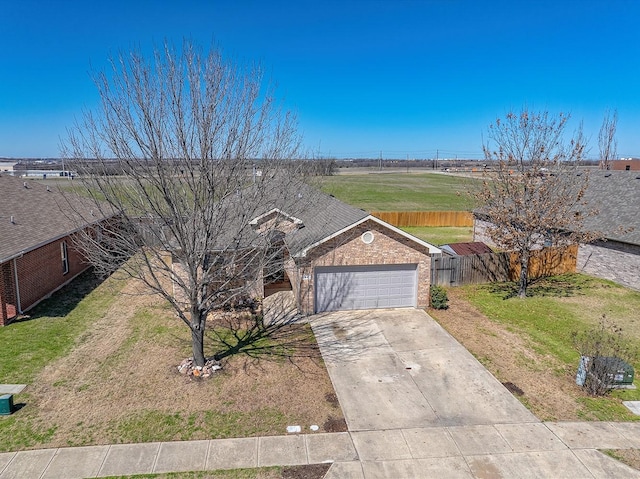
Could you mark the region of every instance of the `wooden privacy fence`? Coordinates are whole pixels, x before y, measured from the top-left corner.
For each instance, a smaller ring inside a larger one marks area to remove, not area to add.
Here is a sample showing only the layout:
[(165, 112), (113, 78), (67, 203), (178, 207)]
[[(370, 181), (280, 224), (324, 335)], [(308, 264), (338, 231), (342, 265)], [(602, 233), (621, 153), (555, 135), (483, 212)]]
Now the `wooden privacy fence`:
[[(478, 255), (433, 257), (431, 263), (431, 284), (441, 286), (460, 286), (468, 284), (515, 281), (519, 278), (520, 271), (519, 256), (516, 252), (503, 252)], [(576, 271), (577, 255), (577, 244), (564, 248), (547, 248), (537, 251), (533, 251), (529, 260), (529, 278), (532, 279)]]
[(398, 227), (409, 226), (453, 227), (469, 227), (473, 226), (473, 217), (472, 213), (463, 211), (416, 211), (412, 212), (371, 212), (372, 215), (386, 222)]

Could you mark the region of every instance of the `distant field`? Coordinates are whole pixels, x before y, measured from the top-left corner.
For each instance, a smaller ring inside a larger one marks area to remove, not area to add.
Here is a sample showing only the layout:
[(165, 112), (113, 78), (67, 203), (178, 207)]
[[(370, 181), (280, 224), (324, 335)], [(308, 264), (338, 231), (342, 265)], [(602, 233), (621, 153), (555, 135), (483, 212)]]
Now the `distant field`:
[(322, 186), (323, 191), (333, 195), (342, 201), (367, 211), (468, 211), (472, 209), (469, 199), (465, 193), (466, 188), (472, 180), (468, 178), (431, 173), (413, 174), (394, 173), (390, 174), (354, 174), (333, 176), (324, 178)]

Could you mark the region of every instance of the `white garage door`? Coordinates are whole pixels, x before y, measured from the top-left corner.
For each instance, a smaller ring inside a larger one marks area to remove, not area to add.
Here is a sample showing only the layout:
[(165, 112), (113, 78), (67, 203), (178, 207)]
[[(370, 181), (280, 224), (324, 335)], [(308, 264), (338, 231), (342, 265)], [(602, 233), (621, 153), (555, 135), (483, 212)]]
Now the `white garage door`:
[(315, 268), (315, 312), (342, 310), (407, 307), (415, 307), (417, 292), (417, 264), (397, 264), (390, 265), (348, 266), (320, 267)]

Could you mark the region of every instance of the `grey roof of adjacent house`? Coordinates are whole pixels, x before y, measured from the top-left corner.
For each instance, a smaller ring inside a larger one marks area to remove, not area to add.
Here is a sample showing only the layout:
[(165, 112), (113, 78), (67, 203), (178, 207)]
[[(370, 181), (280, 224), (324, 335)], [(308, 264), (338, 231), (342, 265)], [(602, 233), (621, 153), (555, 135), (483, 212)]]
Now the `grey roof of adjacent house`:
[(48, 188), (37, 181), (21, 179), (0, 173), (0, 264), (18, 255), (35, 249), (78, 230), (81, 226), (90, 223), (82, 221), (82, 217), (95, 219), (95, 223), (105, 218), (96, 211), (95, 203), (63, 194), (55, 187)]
[(460, 243), (452, 243), (443, 245), (440, 247), (443, 251), (445, 253), (462, 256), (467, 255), (471, 255), (491, 253), (493, 252), (489, 246), (482, 242), (462, 242)]
[(593, 208), (599, 211), (597, 215), (587, 218), (585, 225), (589, 230), (598, 231), (607, 239), (633, 244), (640, 245), (640, 173), (632, 171), (594, 171), (589, 174), (589, 184), (584, 196), (589, 208)]

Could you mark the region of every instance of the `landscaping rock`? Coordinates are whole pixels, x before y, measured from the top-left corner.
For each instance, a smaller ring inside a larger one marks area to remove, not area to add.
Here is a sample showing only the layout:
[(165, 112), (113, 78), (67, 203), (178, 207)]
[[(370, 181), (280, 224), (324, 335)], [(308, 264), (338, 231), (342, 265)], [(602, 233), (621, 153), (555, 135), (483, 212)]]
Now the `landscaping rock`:
[(179, 373), (189, 376), (199, 378), (207, 378), (213, 375), (213, 373), (222, 369), (222, 367), (219, 362), (212, 359), (207, 360), (204, 366), (195, 366), (192, 357), (184, 359), (178, 367)]

